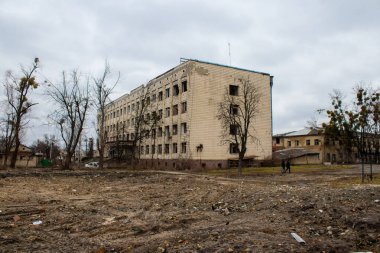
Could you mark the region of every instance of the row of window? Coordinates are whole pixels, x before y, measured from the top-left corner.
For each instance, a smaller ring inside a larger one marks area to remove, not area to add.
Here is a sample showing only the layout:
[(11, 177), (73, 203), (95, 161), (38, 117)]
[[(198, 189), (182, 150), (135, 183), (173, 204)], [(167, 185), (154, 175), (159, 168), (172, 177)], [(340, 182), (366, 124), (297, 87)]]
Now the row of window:
[[(164, 127), (158, 127), (156, 130), (155, 128), (150, 131), (152, 132), (147, 131), (144, 133), (146, 138), (150, 137), (152, 138), (161, 137), (164, 135), (167, 137), (178, 135), (179, 131), (182, 135), (187, 133), (187, 123), (182, 123), (179, 125), (174, 123), (171, 127), (168, 125), (163, 128)], [(118, 135), (119, 140), (124, 140), (128, 141), (130, 140), (134, 140), (135, 134), (134, 136), (134, 133), (129, 134), (128, 132)], [(109, 137), (109, 141), (116, 139), (116, 137)]]
[[(159, 144), (157, 146), (157, 154), (162, 154), (163, 152), (164, 151), (164, 154), (170, 154), (170, 150), (172, 154), (175, 154), (179, 152), (178, 147), (178, 143), (173, 143), (171, 144), (163, 144), (165, 145)], [(145, 149), (144, 146), (140, 146), (140, 153), (143, 154), (145, 153), (146, 155), (151, 154), (155, 154), (156, 152), (156, 145), (145, 145)], [(182, 142), (181, 144), (180, 142), (180, 152), (182, 153), (186, 153), (187, 151), (187, 144), (186, 142)]]
[[(129, 114), (134, 111), (139, 109), (140, 108), (140, 103), (139, 101), (137, 102), (120, 109), (110, 113), (106, 116), (106, 120), (109, 120), (123, 115)], [(142, 100), (141, 105), (144, 106), (146, 102), (148, 104), (156, 102), (156, 101), (158, 97), (158, 101), (162, 101), (163, 99), (163, 91), (159, 91), (158, 94), (154, 94), (146, 99), (146, 101)], [(178, 96), (180, 93), (180, 89), (178, 84), (174, 84), (172, 90), (173, 88), (172, 92), (173, 96)], [(185, 80), (181, 82), (181, 91), (186, 93), (187, 89), (187, 80)], [(171, 93), (170, 88), (166, 88), (165, 91), (165, 98), (169, 98)]]
[[(321, 143), (319, 139), (314, 139), (314, 144), (315, 146), (319, 146), (320, 144)], [(299, 140), (295, 140), (294, 143), (296, 147), (301, 146), (300, 143), (300, 141)], [(306, 146), (310, 146), (311, 144), (311, 140), (306, 140)], [(288, 141), (287, 144), (288, 147), (291, 147), (292, 145), (292, 141)]]
[[(115, 131), (122, 128), (127, 128), (131, 126), (134, 126), (137, 119), (138, 118), (132, 118), (120, 123), (118, 122), (115, 124), (106, 127), (107, 132), (108, 131)], [(165, 108), (165, 118), (170, 117), (171, 112), (173, 117), (179, 114), (179, 105), (177, 104), (171, 108), (169, 107)], [(152, 112), (152, 114), (148, 113), (144, 116), (143, 115), (142, 120), (146, 119), (146, 120), (150, 121), (149, 120), (153, 119), (153, 117), (158, 117), (158, 120), (163, 118), (163, 110), (161, 109), (157, 111), (159, 112)], [(187, 102), (185, 101), (180, 104), (181, 108), (180, 106), (181, 112), (182, 114), (187, 112)]]

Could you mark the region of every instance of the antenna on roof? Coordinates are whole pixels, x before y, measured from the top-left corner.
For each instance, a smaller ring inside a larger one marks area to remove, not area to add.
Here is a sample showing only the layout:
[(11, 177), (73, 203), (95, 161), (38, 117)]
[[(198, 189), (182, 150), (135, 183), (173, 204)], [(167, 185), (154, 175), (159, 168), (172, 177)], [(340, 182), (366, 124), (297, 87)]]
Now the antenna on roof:
[(229, 58), (229, 64), (231, 67), (231, 53), (230, 42), (228, 42)]

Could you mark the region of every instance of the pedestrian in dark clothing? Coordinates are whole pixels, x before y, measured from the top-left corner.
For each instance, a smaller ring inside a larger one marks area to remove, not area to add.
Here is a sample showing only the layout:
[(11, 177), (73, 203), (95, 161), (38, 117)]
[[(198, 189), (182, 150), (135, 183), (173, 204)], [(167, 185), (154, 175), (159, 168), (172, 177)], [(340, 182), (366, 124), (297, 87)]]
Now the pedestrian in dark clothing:
[(286, 172), (287, 170), (290, 174), (291, 172), (291, 167), (290, 162), (291, 161), (287, 160), (286, 165)]
[(282, 160), (281, 165), (282, 171), (281, 169), (281, 174), (285, 173), (286, 171), (286, 165), (284, 160)]

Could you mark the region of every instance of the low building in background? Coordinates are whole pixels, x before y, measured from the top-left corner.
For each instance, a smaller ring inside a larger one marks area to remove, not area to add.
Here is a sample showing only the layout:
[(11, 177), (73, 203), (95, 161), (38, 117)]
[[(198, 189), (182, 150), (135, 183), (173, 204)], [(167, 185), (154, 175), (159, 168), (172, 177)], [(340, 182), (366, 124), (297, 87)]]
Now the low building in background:
[[(345, 162), (343, 158), (343, 153), (340, 148), (339, 141), (329, 140), (324, 134), (322, 129), (307, 128), (300, 130), (281, 134), (273, 135), (273, 156), (275, 163), (279, 163), (282, 159), (286, 160), (291, 159), (293, 164), (322, 164), (341, 163)], [(357, 149), (353, 147), (353, 162), (359, 162)]]
[[(24, 167), (22, 168), (29, 167), (35, 167), (39, 166), (39, 163), (42, 157), (38, 154), (34, 154), (32, 150), (28, 147), (22, 144), (20, 144), (18, 153), (16, 161), (16, 167)], [(12, 148), (10, 154), (8, 154), (7, 163), (7, 165), (10, 165), (11, 161), (12, 153), (14, 152), (14, 148)], [(5, 154), (0, 154), (0, 164), (2, 165), (4, 164)]]
[[(146, 103), (149, 102), (149, 109), (143, 117), (150, 118), (154, 112), (162, 118), (149, 132), (149, 136), (139, 143), (139, 153), (140, 161), (148, 166), (155, 166), (169, 168), (195, 167), (208, 168), (227, 167), (236, 161), (237, 155), (236, 150), (228, 144), (222, 144), (220, 138), (222, 131), (221, 124), (216, 117), (220, 105), (227, 90), (233, 96), (241, 96), (240, 86), (243, 79), (249, 79), (258, 89), (261, 95), (261, 99), (256, 119), (253, 124), (254, 132), (257, 142), (249, 142), (246, 156), (247, 164), (252, 164), (259, 161), (272, 160), (272, 92), (273, 78), (270, 74), (228, 66), (196, 60), (181, 59), (181, 64), (156, 77), (147, 83), (116, 99), (107, 105), (106, 109), (105, 132), (107, 139), (108, 157), (116, 157), (126, 155), (134, 137), (136, 114), (132, 113)], [(149, 96), (142, 102), (142, 95), (149, 91)]]

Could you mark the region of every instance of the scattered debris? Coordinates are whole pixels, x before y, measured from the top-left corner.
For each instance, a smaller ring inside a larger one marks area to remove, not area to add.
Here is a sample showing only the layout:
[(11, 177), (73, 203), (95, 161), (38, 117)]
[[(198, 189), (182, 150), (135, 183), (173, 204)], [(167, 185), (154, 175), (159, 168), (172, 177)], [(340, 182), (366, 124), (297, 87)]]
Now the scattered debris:
[(158, 247), (157, 250), (158, 253), (166, 253), (167, 252), (165, 248), (163, 247)]
[(304, 244), (306, 243), (299, 235), (293, 232), (292, 234), (291, 232), (292, 237), (298, 242)]
[(115, 222), (115, 217), (108, 217), (103, 219), (106, 220), (101, 224), (103, 225), (107, 225), (111, 224)]
[[(96, 253), (113, 252), (229, 252), (292, 252), (296, 251), (313, 252), (346, 252), (365, 251), (380, 252), (380, 219), (379, 206), (380, 186), (367, 184), (359, 188), (346, 183), (341, 187), (334, 187), (336, 182), (357, 177), (357, 171), (352, 170), (352, 176), (346, 174), (346, 170), (302, 174), (294, 173), (292, 177), (284, 177), (273, 175), (258, 175), (247, 177), (242, 185), (241, 180), (234, 178), (210, 177), (210, 181), (194, 173), (181, 176), (182, 180), (178, 180), (178, 175), (152, 172), (106, 169), (94, 175), (92, 171), (86, 175), (81, 171), (38, 173), (30, 174), (24, 171), (18, 175), (10, 176), (1, 181), (0, 208), (0, 251), (11, 252), (92, 252)], [(298, 242), (290, 232), (297, 232), (304, 242)], [(16, 215), (22, 219), (16, 223)]]
[(33, 221), (32, 224), (35, 225), (41, 225), (43, 222), (40, 220), (36, 220), (38, 221)]
[(15, 215), (13, 218), (14, 221), (16, 222), (21, 220), (21, 217), (19, 215)]
[(141, 234), (145, 232), (141, 227), (137, 226), (133, 226), (131, 229), (136, 235)]

